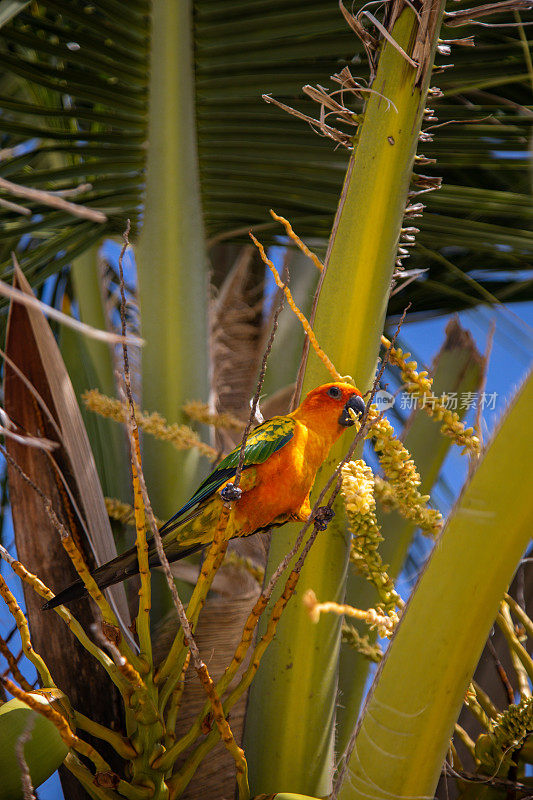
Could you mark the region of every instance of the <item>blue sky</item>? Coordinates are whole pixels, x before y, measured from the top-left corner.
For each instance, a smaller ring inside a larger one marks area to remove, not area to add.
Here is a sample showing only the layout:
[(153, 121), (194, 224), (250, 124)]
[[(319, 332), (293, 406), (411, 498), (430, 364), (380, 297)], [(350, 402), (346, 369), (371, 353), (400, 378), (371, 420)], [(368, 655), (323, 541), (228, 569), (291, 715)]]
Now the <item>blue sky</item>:
[[(494, 411), (489, 410), (484, 413), (485, 433), (490, 434), (531, 366), (533, 349), (533, 303), (516, 303), (506, 308), (497, 308), (481, 306), (460, 313), (459, 318), (462, 326), (469, 330), (479, 350), (485, 353), (491, 322), (495, 323), (494, 339), (487, 374), (486, 393), (497, 393)], [(433, 357), (440, 347), (444, 338), (444, 331), (449, 319), (449, 315), (425, 321), (408, 323), (402, 330), (402, 339), (425, 364), (429, 366)], [(455, 489), (459, 490), (466, 474), (466, 460), (460, 457), (458, 448), (452, 448), (444, 467), (444, 474)]]

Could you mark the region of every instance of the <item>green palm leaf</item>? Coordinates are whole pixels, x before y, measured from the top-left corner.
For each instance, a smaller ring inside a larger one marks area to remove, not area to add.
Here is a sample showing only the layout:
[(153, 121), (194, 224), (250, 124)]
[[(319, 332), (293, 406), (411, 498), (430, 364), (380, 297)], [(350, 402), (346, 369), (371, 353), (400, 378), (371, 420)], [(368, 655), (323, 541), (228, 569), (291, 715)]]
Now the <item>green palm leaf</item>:
[[(5, 73), (0, 85), (3, 148), (21, 147), (0, 163), (0, 176), (24, 185), (55, 191), (91, 184), (76, 200), (105, 212), (109, 220), (100, 226), (72, 218), (37, 203), (23, 203), (33, 213), (29, 219), (1, 207), (0, 256), (4, 278), (10, 271), (9, 252), (23, 241), (23, 266), (31, 282), (37, 284), (103, 236), (121, 232), (128, 216), (136, 229), (142, 209), (149, 104), (150, 0), (128, 3), (127, 25), (121, 3), (109, 0), (94, 3), (47, 0), (24, 8), (1, 28), (0, 41)], [(196, 116), (195, 125), (204, 227), (208, 239), (228, 241), (245, 238), (248, 226), (268, 223), (267, 236), (280, 232), (267, 217), (270, 206), (289, 217), (301, 235), (328, 236), (349, 154), (317, 136), (309, 126), (262, 102), (265, 91), (317, 119), (320, 108), (300, 92), (303, 84), (332, 84), (328, 77), (348, 65), (359, 76), (366, 70), (361, 46), (334, 6), (325, 2), (227, 2), (199, 0), (193, 5)], [(495, 279), (483, 278), (480, 284), (499, 289), (503, 272), (514, 299), (529, 299), (533, 289), (521, 276), (533, 248), (527, 180), (527, 136), (532, 117), (526, 107), (530, 74), (518, 28), (460, 28), (460, 37), (475, 33), (478, 46), (454, 48), (454, 67), (437, 78), (445, 97), (436, 107), (440, 123), (457, 122), (434, 130), (435, 140), (424, 144), (424, 154), (438, 162), (422, 169), (444, 176), (445, 189), (426, 195), (428, 212), (420, 219), (420, 243), (434, 251), (453, 246), (453, 263), (467, 275), (479, 259)], [(429, 280), (417, 282), (413, 292), (415, 310), (451, 310), (479, 302), (479, 297), (459, 275), (446, 273), (415, 248), (408, 268), (429, 267)], [(405, 304), (401, 292), (390, 304), (393, 313)], [(449, 28), (445, 36), (457, 37), (457, 28)]]

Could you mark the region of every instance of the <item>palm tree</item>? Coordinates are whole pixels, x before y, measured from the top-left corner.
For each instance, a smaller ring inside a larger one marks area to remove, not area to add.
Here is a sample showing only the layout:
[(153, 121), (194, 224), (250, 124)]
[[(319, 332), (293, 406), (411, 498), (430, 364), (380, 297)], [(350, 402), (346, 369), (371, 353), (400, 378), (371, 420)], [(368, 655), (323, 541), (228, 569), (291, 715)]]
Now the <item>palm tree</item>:
[[(522, 276), (532, 245), (526, 177), (517, 169), (526, 162), (528, 111), (526, 107), (530, 64), (523, 28), (483, 28), (476, 48), (459, 45), (454, 53), (455, 69), (445, 70), (425, 101), (441, 17), (433, 10), (427, 38), (412, 67), (393, 42), (409, 50), (418, 18), (394, 3), (384, 21), (394, 42), (384, 35), (366, 10), (342, 15), (328, 3), (208, 3), (130, 2), (127, 11), (113, 0), (92, 4), (51, 1), (32, 5), (17, 4), (1, 32), (5, 71), (2, 79), (3, 149), (0, 177), (17, 185), (59, 192), (77, 189), (76, 202), (106, 214), (103, 223), (74, 216), (35, 197), (19, 200), (31, 213), (2, 206), (4, 277), (11, 273), (10, 251), (17, 248), (23, 270), (35, 288), (71, 263), (72, 293), (85, 320), (102, 325), (97, 249), (105, 238), (123, 232), (126, 217), (132, 219), (144, 337), (142, 397), (144, 407), (181, 422), (183, 403), (192, 398), (222, 397), (221, 384), (209, 386), (208, 255), (216, 288), (223, 284), (236, 251), (252, 225), (271, 243), (279, 231), (267, 215), (270, 207), (289, 218), (300, 235), (326, 240), (337, 211), (314, 317), (318, 339), (340, 369), (350, 372), (362, 388), (372, 381), (385, 314), (396, 315), (405, 307), (405, 293), (388, 294), (408, 190), (412, 215), (422, 200), (427, 204), (407, 267), (430, 270), (409, 287), (412, 314), (442, 313), (474, 305), (530, 298), (531, 286)], [(323, 621), (311, 632), (303, 609), (293, 603), (258, 676), (247, 717), (247, 739), (256, 791), (275, 791), (287, 781), (293, 789), (319, 795), (330, 791), (340, 624)], [(144, 465), (154, 506), (160, 516), (170, 516), (198, 478), (199, 457), (188, 452), (179, 457), (147, 440), (144, 444)], [(342, 597), (348, 550), (339, 538), (315, 546), (302, 576), (325, 598)], [(423, 117), (426, 128), (417, 164), (432, 173), (435, 158), (445, 186), (420, 198), (415, 193), (436, 188), (436, 178), (418, 177), (410, 189), (412, 162)], [(113, 393), (110, 355), (93, 345), (88, 352), (101, 387)], [(317, 122), (310, 126), (259, 100), (264, 92)], [(296, 534), (290, 530), (272, 543), (267, 571), (277, 564)], [(299, 699), (320, 682), (320, 697), (296, 724)], [(120, 495), (119, 470), (100, 471), (106, 494)], [(322, 366), (310, 358), (303, 381), (305, 387), (324, 381)], [(92, 446), (107, 457), (120, 460), (120, 442), (109, 456), (98, 428)], [(360, 697), (360, 686), (346, 715), (346, 729), (352, 727)], [(285, 671), (287, 642), (291, 642), (295, 667)], [(438, 121), (424, 108), (438, 99)], [(273, 706), (270, 715), (260, 703), (268, 691)], [(278, 730), (281, 707), (292, 722)], [(334, 94), (321, 88), (335, 73)], [(441, 736), (431, 768), (443, 757)], [(259, 268), (255, 263), (247, 280), (259, 280)], [(501, 571), (502, 586), (510, 577), (508, 564)], [(317, 735), (298, 736), (301, 724)], [(322, 142), (315, 131), (334, 137)], [(489, 602), (488, 624), (496, 612)], [(269, 682), (276, 676), (275, 698)]]

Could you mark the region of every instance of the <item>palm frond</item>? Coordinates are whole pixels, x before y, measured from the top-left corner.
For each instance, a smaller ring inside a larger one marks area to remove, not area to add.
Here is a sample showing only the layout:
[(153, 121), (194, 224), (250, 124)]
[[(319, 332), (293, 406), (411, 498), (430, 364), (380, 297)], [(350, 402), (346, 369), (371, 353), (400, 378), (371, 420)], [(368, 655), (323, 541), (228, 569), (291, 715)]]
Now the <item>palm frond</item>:
[[(215, 1), (196, 3), (197, 120), (204, 209), (207, 231), (217, 241), (246, 237), (248, 226), (267, 221), (270, 206), (289, 217), (301, 236), (328, 236), (350, 154), (317, 135), (309, 125), (257, 100), (258, 95), (268, 93), (307, 116), (319, 119), (320, 109), (299, 91), (303, 85), (318, 83), (332, 89), (339, 88), (328, 78), (346, 66), (363, 81), (369, 76), (361, 45), (348, 30), (341, 15), (325, 14), (325, 5), (319, 2), (283, 4), (232, 3), (222, 9)], [(425, 280), (409, 287), (415, 310), (452, 310), (477, 303), (481, 299), (468, 282), (468, 269), (494, 270), (494, 279), (479, 281), (490, 291), (500, 288), (504, 273), (514, 299), (530, 299), (533, 287), (521, 276), (533, 249), (528, 178), (528, 136), (532, 121), (528, 69), (518, 28), (482, 28), (472, 25), (460, 30), (460, 37), (475, 34), (476, 47), (454, 47), (452, 60), (438, 56), (438, 62), (453, 60), (456, 66), (433, 78), (445, 96), (434, 104), (438, 120), (427, 126), (433, 139), (421, 144), (420, 150), (437, 164), (419, 167), (422, 171), (443, 176), (443, 189), (420, 197), (428, 211), (414, 223), (420, 228), (419, 243), (438, 252), (443, 247), (458, 249), (447, 255), (465, 276), (451, 275), (414, 246), (408, 268), (428, 268), (433, 284)], [(390, 310), (394, 315), (406, 305), (401, 293), (391, 299)], [(444, 29), (443, 37), (458, 38), (457, 28)], [(267, 229), (264, 238), (281, 232), (275, 228)], [(442, 281), (456, 293), (438, 288)]]
[(18, 246), (25, 273), (35, 286), (104, 236), (122, 231), (127, 216), (136, 226), (141, 205), (145, 153), (150, 7), (148, 0), (136, 0), (128, 5), (126, 25), (117, 3), (71, 3), (58, 1), (29, 6), (2, 28), (0, 42), (4, 66), (11, 79), (10, 86), (0, 86), (2, 115), (2, 147), (15, 149), (0, 165), (0, 175), (16, 183), (55, 192), (70, 191), (82, 186), (74, 201), (103, 211), (108, 219), (103, 225), (88, 223), (36, 202), (23, 203), (31, 213), (29, 219), (3, 208), (0, 243), (4, 277), (10, 272), (8, 252)]
[[(60, 192), (90, 183), (76, 201), (103, 211), (109, 220), (100, 227), (29, 202), (30, 218), (0, 207), (0, 255), (4, 277), (10, 272), (9, 251), (18, 246), (27, 276), (35, 284), (66, 264), (101, 236), (121, 231), (127, 216), (138, 226), (142, 206), (147, 130), (151, 3), (147, 0), (135, 0), (125, 9), (115, 0), (84, 1), (48, 0), (25, 8), (0, 29), (0, 43), (5, 71), (0, 86), (3, 132), (0, 147), (12, 152), (0, 162), (0, 175), (14, 182)], [(280, 232), (267, 217), (270, 206), (289, 217), (301, 236), (328, 236), (350, 153), (318, 135), (310, 126), (261, 101), (265, 92), (317, 119), (321, 109), (300, 90), (307, 83), (339, 88), (329, 77), (348, 67), (363, 85), (369, 74), (363, 48), (334, 5), (321, 0), (291, 2), (256, 0), (197, 0), (193, 6), (197, 141), (205, 231), (210, 241), (244, 241), (249, 226), (266, 225), (265, 237), (273, 241)], [(444, 29), (443, 36), (454, 38), (475, 35), (476, 47), (453, 47), (453, 67), (434, 77), (444, 96), (434, 103), (439, 122), (428, 124), (428, 140), (421, 145), (425, 158), (437, 160), (419, 168), (444, 177), (444, 189), (421, 197), (428, 210), (416, 223), (420, 230), (419, 242), (428, 249), (459, 248), (447, 256), (467, 277), (445, 275), (415, 244), (408, 268), (429, 267), (428, 279), (411, 287), (416, 310), (457, 309), (479, 301), (468, 282), (468, 271), (482, 267), (495, 275), (479, 282), (491, 292), (505, 275), (512, 299), (530, 299), (533, 289), (522, 273), (533, 249), (526, 163), (531, 119), (528, 63), (519, 27), (468, 27)], [(394, 314), (404, 302), (400, 295), (390, 303)]]

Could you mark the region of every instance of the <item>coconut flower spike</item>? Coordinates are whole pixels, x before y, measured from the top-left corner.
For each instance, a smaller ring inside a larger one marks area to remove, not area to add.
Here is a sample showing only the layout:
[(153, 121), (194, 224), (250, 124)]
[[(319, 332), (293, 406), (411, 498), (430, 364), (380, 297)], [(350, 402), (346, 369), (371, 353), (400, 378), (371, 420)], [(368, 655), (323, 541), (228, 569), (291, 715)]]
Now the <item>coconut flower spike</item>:
[(406, 385), (406, 391), (421, 400), (421, 404), (427, 414), (442, 422), (441, 431), (454, 440), (457, 445), (464, 448), (463, 452), (468, 452), (475, 456), (479, 455), (481, 444), (472, 427), (466, 428), (459, 418), (458, 413), (446, 407), (447, 399), (445, 395), (440, 398), (434, 395), (432, 391), (432, 380), (426, 371), (417, 372), (417, 361), (407, 361), (411, 353), (404, 353), (401, 348), (392, 346), (390, 341), (383, 335), (381, 340), (384, 347), (388, 350), (390, 363), (400, 368), (402, 377)]
[(357, 571), (376, 587), (384, 613), (394, 613), (396, 608), (402, 609), (404, 604), (394, 587), (394, 583), (388, 575), (378, 551), (379, 543), (383, 541), (376, 516), (373, 489), (374, 483), (372, 471), (362, 459), (346, 463), (342, 469), (342, 493), (348, 522), (352, 535), (350, 558)]

